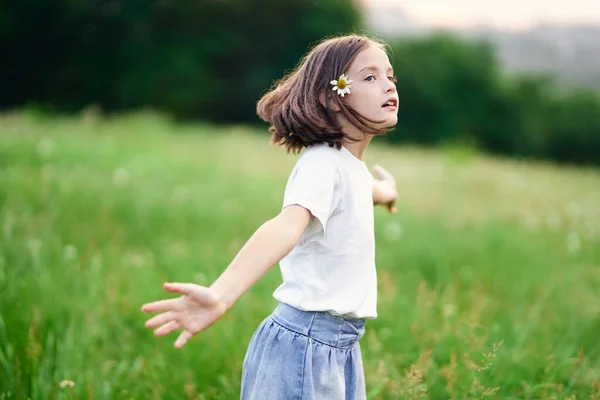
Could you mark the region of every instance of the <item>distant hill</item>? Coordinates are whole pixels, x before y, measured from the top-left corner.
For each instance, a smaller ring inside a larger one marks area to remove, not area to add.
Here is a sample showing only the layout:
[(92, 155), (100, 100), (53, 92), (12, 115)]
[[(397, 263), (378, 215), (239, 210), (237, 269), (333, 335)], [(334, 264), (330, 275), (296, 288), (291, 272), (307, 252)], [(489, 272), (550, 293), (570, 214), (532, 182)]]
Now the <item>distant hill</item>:
[[(518, 72), (549, 72), (555, 74), (560, 81), (568, 85), (591, 87), (600, 91), (600, 26), (575, 26), (541, 25), (532, 29), (523, 31), (507, 31), (484, 27), (451, 31), (457, 34), (472, 38), (484, 38), (496, 45), (500, 59), (507, 70)], [(366, 22), (372, 31), (384, 37), (412, 36), (431, 33), (435, 28), (419, 24), (409, 19), (398, 6), (383, 5), (364, 9)]]

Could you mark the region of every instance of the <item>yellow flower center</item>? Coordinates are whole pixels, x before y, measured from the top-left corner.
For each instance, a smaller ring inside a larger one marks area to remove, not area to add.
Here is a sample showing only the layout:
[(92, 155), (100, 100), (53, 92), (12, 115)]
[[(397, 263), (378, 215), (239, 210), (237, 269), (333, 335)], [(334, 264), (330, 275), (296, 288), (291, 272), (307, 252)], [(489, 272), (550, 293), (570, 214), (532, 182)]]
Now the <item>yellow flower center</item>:
[(337, 84), (338, 88), (343, 90), (346, 86), (346, 82), (347, 81), (339, 79)]

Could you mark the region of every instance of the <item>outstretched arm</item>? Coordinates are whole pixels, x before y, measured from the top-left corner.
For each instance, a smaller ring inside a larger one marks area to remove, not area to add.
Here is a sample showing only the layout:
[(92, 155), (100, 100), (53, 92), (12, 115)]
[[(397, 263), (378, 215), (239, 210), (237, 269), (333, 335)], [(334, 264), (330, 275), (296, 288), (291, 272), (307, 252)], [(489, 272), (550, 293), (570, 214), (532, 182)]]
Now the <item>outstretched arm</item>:
[(397, 189), (395, 180), (393, 175), (379, 165), (374, 165), (373, 167), (376, 175), (375, 178), (373, 194), (373, 203), (376, 205), (384, 205), (390, 213), (395, 213), (396, 209), (395, 204), (397, 200)]
[(309, 224), (311, 217), (310, 212), (302, 207), (293, 205), (285, 208), (278, 216), (266, 222), (253, 234), (227, 268), (209, 288), (190, 283), (165, 283), (164, 287), (167, 291), (181, 294), (181, 297), (149, 303), (142, 306), (143, 312), (163, 312), (146, 322), (147, 328), (157, 328), (154, 335), (163, 336), (177, 330), (184, 329), (175, 342), (175, 347), (180, 348), (193, 336), (214, 324), (235, 302), (243, 294), (273, 266), (292, 250)]

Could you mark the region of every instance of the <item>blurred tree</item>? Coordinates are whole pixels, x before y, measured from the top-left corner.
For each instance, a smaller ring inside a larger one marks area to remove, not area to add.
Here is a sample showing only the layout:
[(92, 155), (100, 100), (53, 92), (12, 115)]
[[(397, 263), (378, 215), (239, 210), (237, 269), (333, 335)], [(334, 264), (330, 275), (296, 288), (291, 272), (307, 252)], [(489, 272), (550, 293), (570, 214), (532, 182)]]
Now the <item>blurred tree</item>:
[(600, 98), (592, 92), (579, 90), (565, 94), (552, 102), (547, 113), (548, 121), (548, 135), (546, 143), (546, 155), (552, 159), (574, 163), (600, 164)]
[(168, 111), (179, 117), (191, 117), (222, 121), (248, 121), (255, 117), (254, 105), (261, 93), (288, 69), (292, 68), (311, 44), (326, 36), (351, 31), (360, 26), (360, 15), (357, 4), (350, 0), (287, 0), (283, 2), (274, 0), (153, 0), (97, 0), (89, 2), (28, 0), (6, 0), (0, 3), (0, 41), (3, 53), (9, 55), (10, 62), (2, 65), (0, 72), (4, 78), (0, 93), (0, 107), (18, 106), (32, 100), (60, 110), (74, 111), (95, 102), (107, 110), (121, 110), (134, 107), (149, 106)]
[[(117, 111), (149, 106), (177, 117), (224, 122), (256, 122), (255, 105), (261, 94), (295, 65), (310, 46), (327, 36), (359, 31), (361, 27), (360, 7), (364, 0), (143, 0), (92, 0), (86, 1), (0, 0), (0, 50), (6, 57), (0, 68), (0, 108), (18, 107), (33, 102), (56, 111), (76, 111), (95, 103), (107, 111)], [(426, 37), (391, 41), (392, 59), (398, 79), (400, 103), (398, 128), (386, 138), (392, 142), (409, 142), (431, 145), (457, 141), (470, 143), (490, 152), (531, 157), (541, 157), (570, 162), (600, 163), (600, 97), (592, 92), (559, 90), (552, 78), (544, 76), (507, 76), (501, 69), (494, 50), (487, 42), (464, 40), (445, 31)]]
[(510, 76), (502, 72), (493, 48), (486, 42), (464, 40), (446, 32), (419, 38), (405, 39), (391, 43), (394, 69), (398, 78), (398, 89), (400, 98), (399, 121), (396, 130), (386, 137), (390, 142), (409, 142), (431, 145), (453, 142), (466, 142), (491, 152), (528, 157), (541, 157), (575, 163), (600, 163), (600, 97), (594, 92), (574, 92), (563, 94), (551, 77), (540, 75)]
[(424, 39), (407, 40), (392, 44), (394, 68), (398, 78), (398, 89), (401, 100), (398, 126), (403, 134), (390, 136), (392, 141), (413, 140), (428, 144), (435, 144), (449, 140), (463, 139), (472, 140), (478, 123), (478, 119), (490, 98), (495, 92), (499, 75), (498, 65), (492, 48), (484, 42), (471, 45), (448, 34), (437, 34)]

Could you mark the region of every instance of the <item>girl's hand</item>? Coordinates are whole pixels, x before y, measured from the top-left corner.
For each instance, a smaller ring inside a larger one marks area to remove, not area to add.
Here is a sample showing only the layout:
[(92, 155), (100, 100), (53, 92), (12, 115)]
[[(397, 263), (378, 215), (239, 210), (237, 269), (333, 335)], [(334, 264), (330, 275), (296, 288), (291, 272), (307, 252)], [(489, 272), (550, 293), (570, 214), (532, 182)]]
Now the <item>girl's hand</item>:
[(144, 304), (141, 309), (145, 312), (163, 312), (148, 320), (145, 325), (148, 328), (158, 328), (154, 331), (155, 336), (163, 336), (180, 329), (184, 329), (175, 342), (175, 347), (180, 348), (193, 336), (214, 324), (225, 312), (227, 308), (224, 302), (209, 288), (189, 283), (164, 283), (164, 288), (170, 292), (183, 294), (178, 298), (170, 299)]
[(388, 211), (391, 213), (396, 213), (396, 209), (395, 205), (398, 196), (397, 191), (396, 182), (392, 174), (380, 166), (375, 164), (373, 167), (376, 175), (373, 197), (374, 204), (381, 204), (387, 207)]

